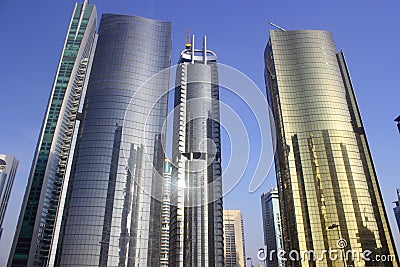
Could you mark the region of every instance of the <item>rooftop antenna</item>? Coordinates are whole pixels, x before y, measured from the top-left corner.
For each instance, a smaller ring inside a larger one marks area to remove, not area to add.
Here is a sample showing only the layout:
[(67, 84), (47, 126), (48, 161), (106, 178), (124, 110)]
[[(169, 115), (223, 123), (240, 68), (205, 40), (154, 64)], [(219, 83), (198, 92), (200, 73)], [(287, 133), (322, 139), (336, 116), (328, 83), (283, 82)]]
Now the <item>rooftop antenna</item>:
[(195, 43), (194, 44), (195, 40), (195, 36), (193, 33), (192, 38), (191, 53), (192, 64), (196, 63), (195, 62), (195, 47), (194, 49)]
[(207, 64), (207, 43), (206, 36), (204, 36), (203, 42), (204, 58), (204, 64)]
[(285, 29), (271, 22), (269, 22), (270, 25), (282, 31), (287, 31)]
[(191, 42), (189, 32), (189, 28), (187, 28), (186, 31), (186, 49), (190, 49), (192, 45)]

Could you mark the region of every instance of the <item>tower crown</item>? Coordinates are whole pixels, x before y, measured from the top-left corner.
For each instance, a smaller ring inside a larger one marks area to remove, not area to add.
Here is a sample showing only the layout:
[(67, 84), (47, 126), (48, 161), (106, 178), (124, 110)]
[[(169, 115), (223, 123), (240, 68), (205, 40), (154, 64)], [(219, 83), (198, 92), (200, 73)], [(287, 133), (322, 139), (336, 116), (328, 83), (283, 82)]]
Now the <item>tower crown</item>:
[[(207, 50), (207, 40), (206, 36), (204, 36), (203, 41), (203, 49), (195, 49), (195, 45), (194, 43), (195, 39), (195, 35), (192, 35), (191, 45), (190, 43), (186, 43), (186, 49), (181, 52), (180, 60), (179, 61), (180, 63), (184, 62), (199, 63), (207, 64), (207, 62), (216, 62), (217, 58), (215, 53), (211, 50)], [(190, 42), (190, 38), (186, 39)]]

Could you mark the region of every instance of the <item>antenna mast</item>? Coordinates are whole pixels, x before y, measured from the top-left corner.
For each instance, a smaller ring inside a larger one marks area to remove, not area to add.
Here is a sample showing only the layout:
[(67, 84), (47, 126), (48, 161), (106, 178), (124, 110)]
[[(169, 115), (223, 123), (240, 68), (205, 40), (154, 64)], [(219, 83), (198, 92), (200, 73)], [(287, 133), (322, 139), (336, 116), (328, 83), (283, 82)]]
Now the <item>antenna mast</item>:
[(270, 25), (282, 31), (287, 31), (285, 29), (271, 22), (269, 22)]
[(189, 28), (187, 28), (186, 31), (186, 49), (190, 49), (192, 45), (191, 46), (191, 42), (189, 32)]

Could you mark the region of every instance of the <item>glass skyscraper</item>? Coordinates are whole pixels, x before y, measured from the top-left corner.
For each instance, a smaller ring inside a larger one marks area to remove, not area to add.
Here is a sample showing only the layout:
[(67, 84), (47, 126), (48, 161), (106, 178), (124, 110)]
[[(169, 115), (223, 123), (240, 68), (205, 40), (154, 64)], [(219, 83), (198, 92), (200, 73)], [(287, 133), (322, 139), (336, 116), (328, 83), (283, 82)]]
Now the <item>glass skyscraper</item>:
[(186, 49), (182, 51), (176, 73), (176, 78), (173, 131), (172, 164), (173, 164), (171, 198), (170, 246), (169, 261), (170, 266), (224, 266), (222, 187), (221, 154), (219, 115), (219, 99), (218, 68), (215, 53), (207, 49), (205, 37), (203, 49), (194, 49), (194, 35), (192, 45), (188, 44)]
[[(282, 244), (280, 211), (279, 204), (279, 197), (277, 188), (274, 188), (265, 193), (262, 194), (261, 199), (262, 212), (262, 216), (264, 235), (264, 245), (266, 246), (266, 250), (264, 251), (266, 258), (267, 266), (272, 267), (280, 267), (284, 266), (284, 262), (277, 257), (279, 251), (283, 249)], [(272, 253), (272, 258), (270, 257), (271, 251), (275, 251), (275, 253)]]
[(14, 181), (19, 162), (14, 156), (9, 155), (5, 155), (1, 154), (0, 157), (0, 241), (1, 239), (1, 235), (3, 230), (2, 226), (4, 219), (10, 195)]
[(295, 250), (300, 251), (313, 250), (317, 253), (329, 248), (338, 248), (337, 242), (339, 237), (347, 242), (346, 250), (360, 251), (369, 250), (375, 255), (396, 255), (395, 260), (388, 262), (358, 261), (330, 261), (327, 256), (323, 262), (307, 261), (288, 262), (293, 266), (315, 266), (320, 263), (326, 266), (340, 266), (344, 264), (355, 266), (398, 266), (398, 261), (376, 174), (343, 53), (337, 53), (332, 34), (326, 31), (312, 30), (284, 31), (271, 31), (265, 51), (265, 75), (268, 100), (271, 106), (276, 124), (277, 151), (275, 164), (281, 204), (283, 242), (285, 251)]
[(396, 205), (393, 209), (395, 216), (399, 232), (400, 232), (400, 189), (397, 189), (397, 197), (398, 199), (394, 202)]
[(90, 58), (95, 42), (97, 19), (96, 6), (88, 4), (86, 0), (84, 3), (77, 3), (73, 12), (51, 93), (32, 165), (10, 256), (8, 266), (47, 266), (50, 248), (58, 215), (63, 188), (68, 185), (69, 166), (72, 160), (76, 122), (80, 115), (78, 110), (84, 95), (84, 83), (90, 63)]
[(55, 266), (160, 266), (161, 221), (163, 170), (165, 157), (162, 147), (162, 127), (167, 115), (167, 94), (169, 83), (169, 75), (166, 71), (155, 79), (147, 80), (152, 76), (170, 66), (171, 50), (171, 23), (127, 15), (103, 14), (98, 31), (98, 39), (89, 80), (70, 180), (60, 235), (55, 257)]

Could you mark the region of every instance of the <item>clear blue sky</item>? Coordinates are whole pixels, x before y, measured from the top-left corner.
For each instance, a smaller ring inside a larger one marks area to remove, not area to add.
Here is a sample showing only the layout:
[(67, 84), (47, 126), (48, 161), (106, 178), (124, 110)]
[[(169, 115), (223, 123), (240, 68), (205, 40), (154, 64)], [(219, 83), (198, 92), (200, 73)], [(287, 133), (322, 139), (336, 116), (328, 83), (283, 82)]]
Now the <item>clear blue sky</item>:
[[(394, 237), (399, 246), (400, 235), (395, 225), (391, 202), (395, 200), (395, 188), (400, 186), (398, 166), (400, 157), (400, 137), (393, 120), (400, 112), (399, 104), (400, 93), (398, 80), (400, 76), (400, 15), (400, 2), (396, 0), (380, 1), (320, 1), (316, 0), (290, 1), (278, 1), (264, 0), (246, 1), (206, 0), (202, 1), (152, 0), (93, 0), (100, 13), (119, 13), (137, 15), (173, 22), (173, 64), (177, 59), (185, 41), (185, 30), (188, 26), (197, 36), (208, 35), (208, 47), (217, 53), (219, 62), (232, 66), (245, 73), (263, 90), (263, 51), (271, 28), (267, 23), (268, 19), (287, 29), (323, 29), (333, 32), (338, 49), (344, 49), (380, 182)], [(0, 266), (4, 266), (16, 222), (41, 124), (73, 7), (74, 1), (35, 0), (31, 1), (0, 0), (0, 23), (1, 27), (0, 60), (2, 126), (0, 133), (0, 153), (13, 154), (21, 161), (6, 217), (4, 238), (0, 241)], [(243, 210), (246, 242), (246, 253), (255, 259), (258, 248), (263, 244), (261, 221), (260, 194), (276, 182), (272, 172), (260, 190), (252, 194), (247, 193), (249, 176), (245, 178), (225, 199), (226, 208)]]

